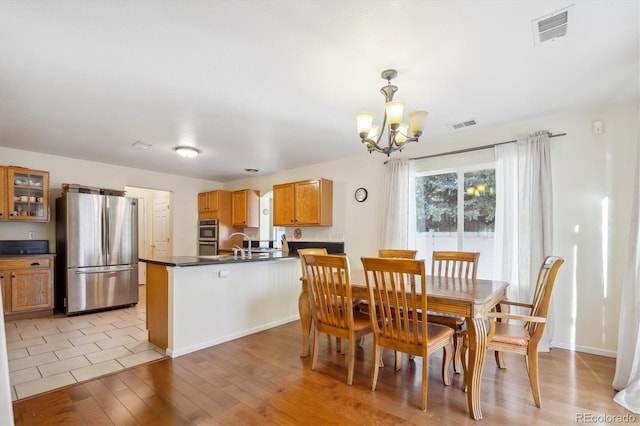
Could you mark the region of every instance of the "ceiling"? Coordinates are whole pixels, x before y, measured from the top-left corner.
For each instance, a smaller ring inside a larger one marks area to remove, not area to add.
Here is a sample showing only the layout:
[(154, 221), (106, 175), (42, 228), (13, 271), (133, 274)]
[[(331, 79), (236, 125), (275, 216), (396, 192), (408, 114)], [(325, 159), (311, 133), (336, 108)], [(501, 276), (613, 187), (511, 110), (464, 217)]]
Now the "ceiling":
[[(366, 153), (356, 133), (354, 112), (370, 109), (380, 122), (384, 99), (378, 90), (387, 83), (379, 76), (382, 69), (398, 69), (396, 100), (405, 100), (407, 110), (422, 109), (430, 112), (422, 142), (455, 134), (448, 124), (474, 118), (481, 128), (636, 98), (639, 93), (639, 1), (577, 1), (569, 9), (568, 36), (540, 44), (534, 43), (532, 21), (573, 4), (566, 1), (244, 1), (25, 1), (1, 0), (0, 5), (0, 146), (225, 182), (247, 176), (246, 168), (256, 168), (263, 174)], [(180, 144), (198, 147), (203, 154), (193, 159), (179, 158), (172, 149)], [(152, 146), (145, 150), (132, 146), (137, 140)]]

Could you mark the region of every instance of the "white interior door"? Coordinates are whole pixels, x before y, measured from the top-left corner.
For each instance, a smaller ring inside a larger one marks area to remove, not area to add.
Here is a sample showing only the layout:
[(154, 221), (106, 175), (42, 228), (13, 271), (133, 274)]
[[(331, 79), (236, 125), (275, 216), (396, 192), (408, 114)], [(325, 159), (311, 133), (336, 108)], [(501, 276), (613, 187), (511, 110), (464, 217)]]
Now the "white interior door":
[(172, 256), (172, 248), (170, 238), (170, 197), (168, 193), (154, 197), (152, 207), (153, 205), (152, 220), (152, 257), (157, 257)]

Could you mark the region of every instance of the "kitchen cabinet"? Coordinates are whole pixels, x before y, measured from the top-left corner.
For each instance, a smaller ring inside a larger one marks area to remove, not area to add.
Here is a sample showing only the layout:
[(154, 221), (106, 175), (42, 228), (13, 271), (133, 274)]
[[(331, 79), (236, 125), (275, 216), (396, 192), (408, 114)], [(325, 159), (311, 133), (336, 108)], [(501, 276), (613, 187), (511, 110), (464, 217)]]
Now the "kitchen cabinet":
[(7, 182), (6, 167), (0, 165), (0, 221), (5, 220), (9, 217), (8, 212), (8, 205)]
[(53, 315), (53, 255), (43, 255), (41, 256), (15, 257), (0, 258), (0, 285), (2, 289), (4, 316), (8, 320)]
[(273, 185), (273, 226), (331, 226), (333, 214), (333, 184), (331, 180), (323, 178)]
[(220, 191), (207, 191), (209, 192), (199, 193), (198, 196), (198, 213), (205, 213), (217, 211), (219, 210), (219, 201)]
[(259, 227), (259, 221), (260, 195), (259, 191), (248, 189), (236, 191), (232, 192), (232, 227)]
[(0, 219), (6, 219), (12, 221), (37, 222), (49, 222), (50, 218), (49, 203), (49, 173), (45, 171), (39, 171), (27, 169), (19, 167), (5, 167), (6, 177), (4, 180), (5, 187), (0, 190), (0, 194), (4, 195), (6, 214), (0, 217)]

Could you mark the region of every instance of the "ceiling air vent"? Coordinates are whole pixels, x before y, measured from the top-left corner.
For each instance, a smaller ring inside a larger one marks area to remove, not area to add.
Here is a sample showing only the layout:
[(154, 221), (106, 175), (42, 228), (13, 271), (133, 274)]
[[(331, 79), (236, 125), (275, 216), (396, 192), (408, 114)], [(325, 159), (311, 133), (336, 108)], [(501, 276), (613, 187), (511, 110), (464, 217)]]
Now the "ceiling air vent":
[(476, 119), (470, 119), (468, 120), (456, 123), (449, 124), (449, 128), (450, 127), (454, 130), (456, 130), (468, 127), (477, 125), (478, 123)]
[(562, 9), (551, 14), (542, 17), (532, 21), (532, 27), (535, 44), (539, 44), (547, 41), (554, 40), (560, 37), (563, 37), (567, 35), (568, 20), (568, 13), (571, 6), (568, 8)]

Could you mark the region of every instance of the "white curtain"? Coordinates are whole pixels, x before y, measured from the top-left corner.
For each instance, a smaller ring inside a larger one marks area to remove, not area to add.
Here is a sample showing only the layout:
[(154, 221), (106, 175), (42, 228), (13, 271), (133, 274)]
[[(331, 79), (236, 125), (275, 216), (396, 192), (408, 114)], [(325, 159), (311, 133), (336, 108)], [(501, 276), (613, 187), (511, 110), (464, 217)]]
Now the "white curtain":
[[(497, 279), (509, 282), (508, 298), (513, 301), (531, 302), (538, 271), (545, 257), (552, 254), (552, 191), (549, 140), (547, 131), (540, 131), (523, 138), (514, 143), (495, 146), (496, 162), (496, 205), (494, 251), (494, 274)], [(548, 352), (552, 327), (550, 314), (544, 336), (538, 349)]]
[(640, 182), (640, 148), (637, 154), (636, 174), (634, 182), (631, 229), (630, 238), (629, 258), (622, 289), (619, 324), (618, 344), (615, 375), (613, 385), (615, 389), (619, 391), (614, 398), (616, 402), (631, 411), (640, 414), (640, 278)]
[(416, 220), (415, 197), (415, 161), (407, 158), (396, 157), (389, 160), (386, 164), (384, 210), (383, 215), (382, 248), (401, 248), (411, 249), (415, 248)]

